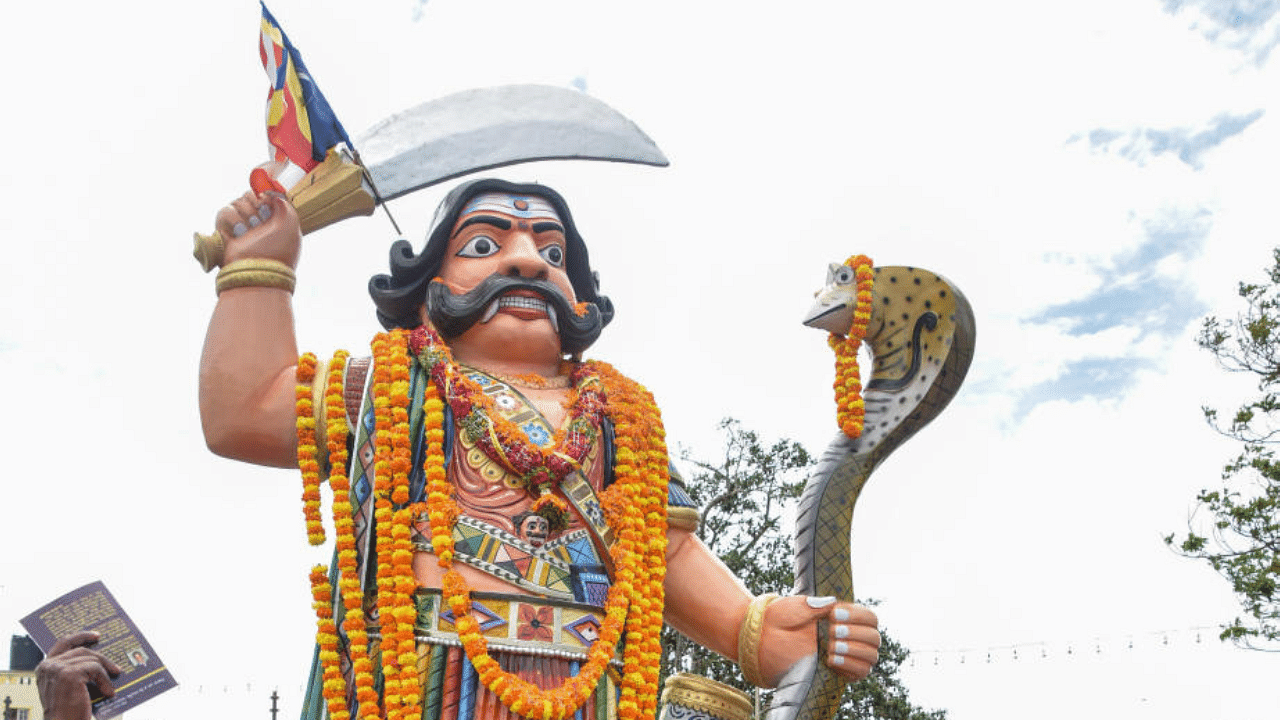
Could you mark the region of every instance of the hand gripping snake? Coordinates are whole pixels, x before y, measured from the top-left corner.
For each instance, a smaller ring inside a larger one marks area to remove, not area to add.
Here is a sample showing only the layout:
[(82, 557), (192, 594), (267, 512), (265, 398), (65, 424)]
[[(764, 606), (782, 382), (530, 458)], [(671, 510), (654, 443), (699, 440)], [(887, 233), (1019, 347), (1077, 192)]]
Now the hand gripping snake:
[[(875, 268), (871, 316), (865, 335), (874, 366), (863, 393), (865, 416), (862, 434), (854, 440), (841, 431), (831, 443), (808, 481), (800, 500), (795, 533), (795, 594), (833, 596), (843, 601), (853, 601), (850, 534), (854, 504), (873, 470), (894, 450), (939, 414), (957, 393), (973, 357), (976, 324), (969, 302), (948, 280), (930, 271), (909, 267)], [(797, 664), (782, 678), (765, 720), (829, 720), (840, 705), (846, 681), (818, 660), (827, 656), (825, 620), (818, 627), (818, 652)], [(848, 332), (856, 303), (852, 267), (831, 264), (826, 285), (804, 324), (840, 333)]]

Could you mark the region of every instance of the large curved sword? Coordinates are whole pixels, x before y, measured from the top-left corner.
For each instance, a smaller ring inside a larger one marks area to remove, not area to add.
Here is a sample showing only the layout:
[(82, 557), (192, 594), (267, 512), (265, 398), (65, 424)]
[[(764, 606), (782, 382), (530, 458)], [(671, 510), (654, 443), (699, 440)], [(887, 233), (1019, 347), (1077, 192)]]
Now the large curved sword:
[(381, 121), (355, 140), (361, 157), (383, 202), (437, 183), (476, 171), (536, 160), (557, 159), (601, 160), (667, 166), (668, 161), (656, 144), (625, 116), (594, 97), (569, 88), (538, 85), (510, 85), (467, 90), (432, 100)]
[[(850, 533), (854, 505), (871, 473), (887, 456), (939, 414), (956, 394), (973, 357), (975, 334), (974, 315), (965, 297), (946, 279), (930, 271), (908, 267), (875, 268), (872, 314), (866, 336), (874, 366), (863, 394), (866, 411), (863, 434), (854, 440), (840, 432), (829, 446), (806, 485), (799, 504), (795, 536), (796, 594), (834, 596), (845, 601), (854, 601), (851, 573)], [(769, 720), (830, 720), (840, 704), (846, 682), (818, 660), (827, 655), (825, 622), (819, 627), (819, 651), (795, 666), (782, 678), (765, 719)], [(833, 280), (842, 266), (833, 265), (828, 284), (804, 322), (807, 326), (847, 333), (856, 301)]]
[[(379, 204), (429, 186), (473, 172), (525, 162), (554, 159), (597, 160), (667, 166), (668, 160), (654, 142), (629, 119), (603, 102), (583, 92), (563, 87), (523, 84), (470, 89), (434, 99), (384, 119), (356, 138), (356, 152), (341, 147), (331, 150), (326, 160), (290, 187), (287, 194), (298, 211), (304, 234), (349, 217), (371, 214)], [(217, 233), (208, 236), (197, 233), (195, 255), (207, 271), (221, 263), (222, 239)]]

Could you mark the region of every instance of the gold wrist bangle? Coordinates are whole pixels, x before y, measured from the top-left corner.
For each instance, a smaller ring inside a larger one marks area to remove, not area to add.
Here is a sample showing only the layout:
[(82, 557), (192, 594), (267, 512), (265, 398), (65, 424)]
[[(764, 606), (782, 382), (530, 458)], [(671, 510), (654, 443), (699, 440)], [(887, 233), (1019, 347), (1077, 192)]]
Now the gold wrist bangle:
[(296, 276), (292, 268), (280, 261), (257, 258), (246, 258), (226, 265), (219, 271), (215, 286), (219, 295), (225, 290), (243, 287), (267, 287), (281, 289), (293, 293), (296, 282)]
[(765, 682), (760, 673), (759, 662), (764, 613), (767, 606), (777, 599), (779, 595), (767, 593), (754, 598), (749, 605), (738, 634), (738, 664), (747, 682), (757, 686), (764, 686)]

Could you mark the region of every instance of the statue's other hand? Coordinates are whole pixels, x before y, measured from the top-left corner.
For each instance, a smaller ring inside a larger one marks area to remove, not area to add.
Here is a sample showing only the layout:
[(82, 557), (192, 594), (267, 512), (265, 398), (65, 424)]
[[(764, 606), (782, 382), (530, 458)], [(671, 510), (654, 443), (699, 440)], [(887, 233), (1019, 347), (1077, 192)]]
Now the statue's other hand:
[(237, 260), (250, 258), (278, 260), (293, 268), (297, 266), (301, 245), (301, 231), (297, 213), (286, 198), (272, 190), (257, 195), (250, 190), (220, 210), (216, 217), (216, 225), (225, 245), (223, 264), (225, 266)]
[(793, 596), (781, 598), (768, 607), (764, 619), (763, 649), (761, 653), (761, 674), (775, 681), (799, 659), (816, 651), (818, 620), (827, 619), (827, 655), (822, 659), (832, 671), (853, 681), (865, 678), (877, 660), (881, 639), (876, 615), (867, 607), (855, 603), (835, 602), (834, 598)]
[(93, 684), (104, 696), (113, 697), (115, 692), (111, 679), (122, 672), (117, 665), (89, 647), (99, 640), (99, 633), (83, 631), (61, 638), (55, 644), (46, 658), (36, 668), (38, 690), (46, 720), (92, 720), (92, 710), (88, 684)]

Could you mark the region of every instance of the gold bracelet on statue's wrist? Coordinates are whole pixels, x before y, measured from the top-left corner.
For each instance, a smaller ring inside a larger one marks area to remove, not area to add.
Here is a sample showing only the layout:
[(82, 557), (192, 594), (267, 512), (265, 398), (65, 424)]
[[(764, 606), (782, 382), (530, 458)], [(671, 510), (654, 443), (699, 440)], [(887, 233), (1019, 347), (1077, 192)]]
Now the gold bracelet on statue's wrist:
[(759, 662), (764, 613), (768, 605), (779, 598), (776, 594), (767, 593), (756, 597), (751, 601), (739, 630), (738, 641), (738, 663), (745, 680), (757, 686), (764, 686), (765, 682), (760, 673)]
[(267, 287), (281, 289), (293, 293), (296, 282), (296, 276), (292, 268), (280, 261), (257, 258), (248, 258), (235, 261), (225, 266), (219, 271), (215, 286), (219, 295), (225, 290), (243, 287)]

